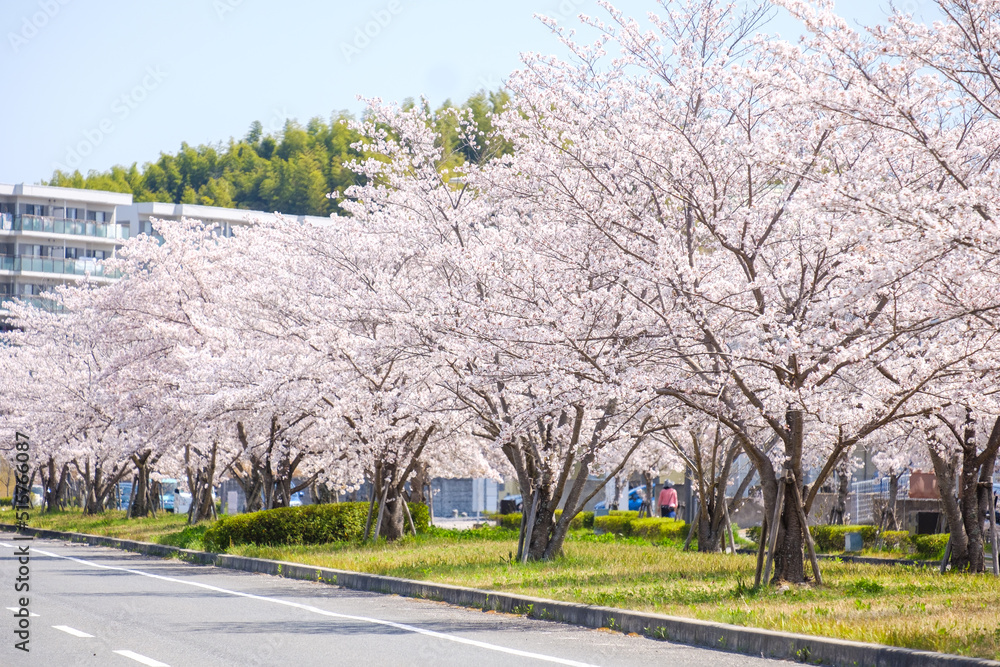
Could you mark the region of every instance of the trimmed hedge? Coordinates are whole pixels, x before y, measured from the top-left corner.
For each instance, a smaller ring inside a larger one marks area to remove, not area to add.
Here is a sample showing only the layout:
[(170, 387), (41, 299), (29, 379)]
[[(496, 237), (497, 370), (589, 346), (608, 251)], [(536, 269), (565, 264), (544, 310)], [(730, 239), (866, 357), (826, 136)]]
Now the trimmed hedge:
[(884, 531), (881, 536), (881, 539), (885, 548), (905, 552), (909, 550), (915, 546), (911, 540), (911, 536), (908, 531)]
[(911, 536), (911, 543), (915, 547), (918, 558), (929, 560), (939, 560), (943, 558), (945, 549), (949, 538), (949, 534), (932, 534), (928, 535), (915, 535)]
[[(882, 544), (886, 549), (908, 553), (914, 553), (917, 559), (930, 560), (941, 560), (948, 540), (949, 534), (919, 535), (912, 535), (906, 531), (884, 531), (881, 536)], [(877, 543), (877, 527), (868, 525), (816, 525), (809, 528), (818, 552), (843, 553), (845, 543), (845, 534), (851, 532), (861, 533), (863, 549), (873, 549)], [(748, 538), (759, 545), (761, 526), (752, 526), (745, 531)]]
[(635, 517), (623, 516), (620, 514), (610, 514), (608, 515), (595, 517), (594, 522), (594, 526), (595, 530), (600, 530), (604, 532), (622, 536), (632, 536), (632, 532), (633, 528), (632, 524)]
[[(495, 518), (499, 527), (519, 531), (522, 519), (522, 513), (511, 513), (503, 515), (496, 515)], [(570, 522), (570, 529), (591, 529), (594, 525), (594, 512), (579, 512)], [(562, 514), (562, 510), (556, 510), (554, 514), (556, 521), (560, 519)]]
[[(332, 542), (360, 540), (363, 536), (369, 504), (365, 502), (309, 505), (274, 509), (247, 514), (222, 517), (206, 531), (203, 540), (206, 549), (210, 551), (222, 551), (232, 545), (252, 544), (259, 545), (317, 544)], [(409, 506), (417, 531), (427, 531), (429, 515), (426, 505), (411, 502)], [(373, 513), (377, 516), (378, 506), (376, 502)]]
[[(594, 525), (594, 512), (579, 512), (570, 522), (570, 529), (592, 529)], [(562, 510), (556, 510), (555, 514), (555, 518), (557, 521), (561, 518)]]
[[(428, 505), (423, 503), (407, 503), (415, 527), (418, 532), (426, 532), (430, 525), (430, 515)], [(377, 512), (377, 501), (375, 507)], [(405, 528), (408, 530), (408, 526)]]
[(0, 507), (11, 507), (12, 505), (12, 498), (10, 497), (0, 497)]
[(845, 545), (845, 534), (853, 532), (861, 533), (863, 548), (867, 549), (874, 547), (877, 534), (877, 527), (867, 525), (815, 525), (810, 527), (810, 532), (813, 538), (817, 551), (822, 552), (843, 552)]
[(670, 518), (654, 518), (633, 519), (631, 525), (632, 535), (655, 541), (660, 541), (668, 539), (685, 539), (687, 532), (687, 525), (684, 521)]
[(685, 538), (687, 531), (688, 525), (680, 520), (656, 517), (638, 519), (638, 513), (625, 511), (619, 512), (612, 511), (608, 515), (595, 517), (594, 522), (594, 528), (603, 532), (626, 537), (638, 537), (655, 542), (670, 539)]

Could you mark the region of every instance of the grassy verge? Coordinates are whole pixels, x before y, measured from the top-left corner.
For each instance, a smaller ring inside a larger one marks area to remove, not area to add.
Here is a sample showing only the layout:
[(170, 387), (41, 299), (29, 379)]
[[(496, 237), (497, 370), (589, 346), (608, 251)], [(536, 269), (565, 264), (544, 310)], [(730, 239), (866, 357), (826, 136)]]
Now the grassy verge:
[[(132, 540), (164, 544), (183, 548), (199, 550), (203, 548), (201, 537), (212, 522), (202, 522), (195, 526), (187, 526), (187, 515), (176, 515), (169, 513), (158, 513), (156, 518), (127, 519), (125, 511), (112, 510), (99, 515), (84, 515), (78, 510), (41, 514), (33, 513), (28, 523), (33, 528), (93, 534)], [(0, 523), (13, 523), (13, 513), (0, 512)]]
[[(995, 609), (1000, 596), (1000, 580), (989, 575), (940, 575), (930, 569), (822, 562), (825, 587), (796, 586), (753, 590), (754, 556), (688, 553), (668, 545), (654, 545), (636, 538), (620, 538), (577, 531), (565, 542), (564, 557), (549, 563), (510, 564), (511, 554), (516, 551), (516, 534), (499, 528), (462, 532), (439, 530), (391, 544), (338, 544), (274, 547), (241, 546), (230, 549), (230, 553), (503, 591), (585, 603), (656, 612), (743, 625), (981, 657), (1000, 659), (1000, 620)], [(33, 518), (32, 526), (98, 533), (171, 544), (184, 539), (183, 516), (127, 522), (122, 518), (75, 518), (69, 514)], [(196, 538), (184, 545), (198, 547)]]

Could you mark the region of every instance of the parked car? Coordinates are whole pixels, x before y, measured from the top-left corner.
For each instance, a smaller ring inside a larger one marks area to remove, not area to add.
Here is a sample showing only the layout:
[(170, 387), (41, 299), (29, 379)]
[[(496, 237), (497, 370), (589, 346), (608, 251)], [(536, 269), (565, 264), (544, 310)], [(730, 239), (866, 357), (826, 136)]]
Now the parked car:
[(191, 494), (178, 490), (173, 494), (172, 507), (174, 514), (187, 514), (193, 501)]
[(499, 510), (500, 514), (510, 514), (520, 512), (522, 511), (522, 495), (510, 495), (501, 499), (499, 503)]
[(518, 494), (519, 495), (510, 495), (506, 496), (499, 501), (499, 509), (501, 514), (507, 514), (520, 512), (524, 512), (522, 495)]
[[(634, 511), (638, 511), (644, 501), (643, 487), (633, 487), (628, 494), (628, 510)], [(607, 501), (601, 501), (595, 504), (595, 509), (603, 510), (608, 509), (608, 505)]]

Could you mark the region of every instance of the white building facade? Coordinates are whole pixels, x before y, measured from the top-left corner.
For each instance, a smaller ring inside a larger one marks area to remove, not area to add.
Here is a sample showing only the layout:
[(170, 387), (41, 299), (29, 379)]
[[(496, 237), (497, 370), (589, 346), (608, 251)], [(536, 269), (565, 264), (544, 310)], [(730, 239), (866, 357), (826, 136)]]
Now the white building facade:
[[(41, 308), (52, 308), (55, 304), (44, 295), (60, 285), (84, 280), (87, 276), (99, 283), (116, 280), (119, 276), (105, 270), (99, 261), (112, 257), (125, 240), (142, 233), (156, 236), (152, 226), (152, 219), (175, 220), (189, 218), (219, 225), (222, 235), (230, 236), (234, 226), (245, 224), (248, 219), (271, 219), (274, 214), (257, 211), (198, 205), (151, 202), (133, 203), (132, 195), (94, 190), (20, 184), (12, 185), (0, 184), (0, 302), (18, 298)], [(292, 216), (302, 223), (329, 224), (329, 218), (309, 216)], [(0, 306), (0, 327), (7, 311)]]
[(94, 281), (105, 282), (115, 279), (114, 275), (106, 275), (99, 261), (113, 256), (116, 250), (130, 235), (131, 229), (119, 221), (119, 209), (131, 206), (132, 196), (127, 194), (44, 186), (0, 184), (0, 301), (16, 297), (40, 307), (51, 307), (51, 302), (43, 296), (58, 285), (82, 280), (89, 275)]

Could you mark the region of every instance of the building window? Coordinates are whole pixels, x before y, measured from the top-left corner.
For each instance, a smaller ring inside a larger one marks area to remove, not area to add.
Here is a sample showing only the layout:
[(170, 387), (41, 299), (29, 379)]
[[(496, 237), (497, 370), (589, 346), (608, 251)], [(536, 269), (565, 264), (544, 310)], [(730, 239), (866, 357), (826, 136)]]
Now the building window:
[(72, 220), (79, 219), (79, 213), (78, 215), (79, 210), (77, 208), (73, 208), (67, 207), (66, 209), (66, 213), (65, 217)]
[[(65, 250), (63, 246), (58, 246), (31, 244), (19, 243), (17, 255), (27, 257), (38, 257), (64, 259)], [(13, 247), (13, 244), (5, 244), (5, 246)]]

